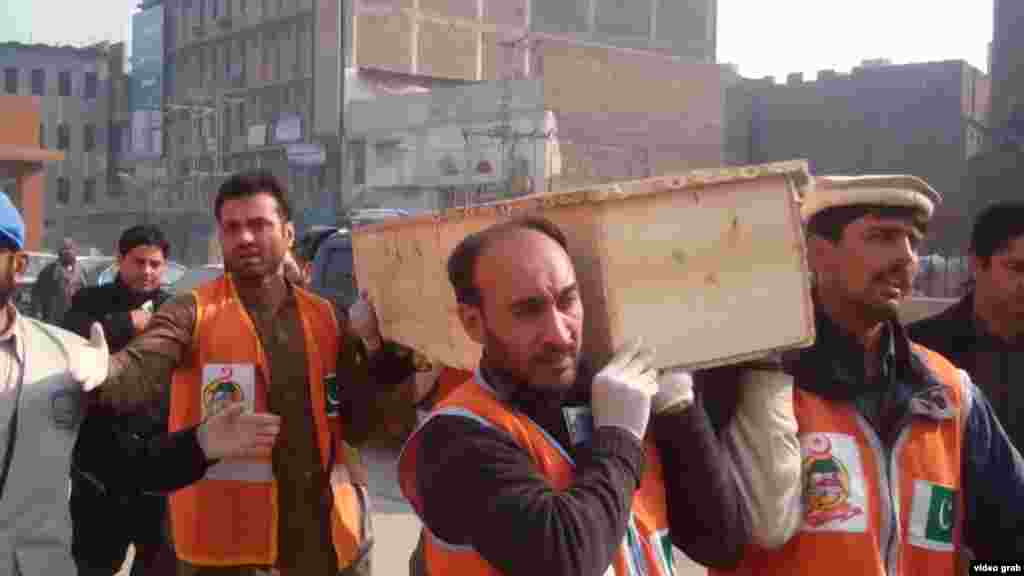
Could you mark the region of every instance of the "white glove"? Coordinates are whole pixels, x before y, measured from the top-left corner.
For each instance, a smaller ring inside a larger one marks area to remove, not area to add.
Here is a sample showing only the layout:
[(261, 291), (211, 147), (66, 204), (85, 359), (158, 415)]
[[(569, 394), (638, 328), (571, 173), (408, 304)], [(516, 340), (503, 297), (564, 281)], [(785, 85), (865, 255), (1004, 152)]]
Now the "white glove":
[(753, 369), (740, 374), (740, 399), (736, 414), (726, 429), (726, 442), (735, 461), (741, 497), (750, 514), (753, 541), (764, 548), (775, 549), (785, 545), (800, 527), (803, 517), (801, 467), (801, 452), (793, 401), (793, 377), (780, 370), (761, 370)]
[(363, 292), (357, 301), (351, 305), (348, 312), (350, 330), (366, 344), (368, 348), (374, 348), (379, 347), (381, 339), (379, 328), (379, 324), (375, 309), (366, 292)]
[(660, 414), (672, 409), (681, 411), (690, 407), (694, 403), (693, 381), (692, 376), (689, 372), (679, 369), (671, 369), (661, 373), (658, 378), (658, 391), (652, 400), (652, 408), (655, 415)]
[(591, 405), (595, 428), (606, 426), (622, 428), (630, 432), (639, 440), (643, 439), (650, 416), (651, 400), (658, 390), (657, 375), (655, 370), (650, 367), (655, 357), (653, 349), (642, 346), (639, 340), (633, 340), (622, 347), (608, 364), (593, 378)]
[(99, 386), (107, 379), (109, 372), (109, 360), (110, 356), (108, 347), (102, 327), (99, 323), (92, 323), (90, 331), (90, 338), (88, 344), (80, 346), (76, 349), (69, 352), (69, 372), (74, 381), (80, 383), (85, 391), (89, 391)]

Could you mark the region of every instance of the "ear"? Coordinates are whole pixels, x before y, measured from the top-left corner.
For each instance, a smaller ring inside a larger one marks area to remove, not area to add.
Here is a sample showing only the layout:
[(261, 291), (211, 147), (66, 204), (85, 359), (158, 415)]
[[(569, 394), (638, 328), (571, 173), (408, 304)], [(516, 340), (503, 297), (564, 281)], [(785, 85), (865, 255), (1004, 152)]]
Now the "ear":
[(17, 252), (14, 258), (14, 270), (17, 276), (23, 274), (27, 268), (29, 260), (29, 255), (24, 252)]
[(467, 304), (458, 303), (458, 315), (463, 327), (470, 339), (483, 346), (485, 342), (485, 332), (482, 312), (479, 307)]
[(287, 242), (288, 248), (293, 248), (295, 241), (295, 233), (294, 224), (290, 221), (285, 224), (283, 230), (284, 236)]
[(822, 268), (828, 260), (829, 250), (833, 247), (830, 241), (817, 235), (812, 234), (807, 236), (807, 246), (808, 264), (811, 271), (816, 275), (820, 275)]
[(970, 273), (976, 277), (979, 271), (987, 269), (987, 267), (985, 263), (982, 259), (972, 253), (969, 258), (969, 265)]

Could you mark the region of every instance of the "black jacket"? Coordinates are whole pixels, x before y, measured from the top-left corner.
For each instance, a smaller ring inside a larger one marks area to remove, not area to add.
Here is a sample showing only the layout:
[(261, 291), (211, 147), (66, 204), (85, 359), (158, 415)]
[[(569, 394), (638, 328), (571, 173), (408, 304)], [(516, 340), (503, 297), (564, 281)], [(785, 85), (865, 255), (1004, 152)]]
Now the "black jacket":
[[(129, 496), (145, 492), (166, 493), (186, 486), (202, 477), (208, 464), (198, 444), (194, 428), (168, 435), (166, 431), (169, 400), (165, 395), (159, 404), (134, 413), (116, 413), (94, 401), (89, 402), (89, 409), (80, 429), (72, 459), (72, 480), (90, 482), (102, 494)], [(170, 294), (162, 290), (141, 294), (132, 292), (118, 279), (112, 284), (84, 288), (76, 294), (64, 320), (63, 327), (88, 339), (91, 323), (102, 323), (112, 354), (124, 348), (135, 335), (129, 312), (152, 300), (154, 310), (170, 298)]]
[[(501, 572), (512, 574), (602, 574), (623, 542), (632, 496), (642, 475), (643, 451), (640, 442), (628, 432), (610, 427), (594, 429), (590, 438), (574, 445), (562, 409), (569, 406), (589, 406), (590, 371), (583, 370), (574, 393), (560, 402), (543, 395), (512, 393), (507, 402), (529, 417), (564, 448), (576, 464), (573, 485), (565, 491), (554, 490), (538, 472), (528, 453), (505, 435), (469, 419), (448, 416), (436, 417), (424, 425), (416, 459), (418, 489), (423, 500), (423, 521), (436, 536), (454, 545), (470, 545)], [(739, 562), (750, 535), (749, 520), (741, 506), (730, 458), (720, 442), (713, 418), (706, 409), (703, 385), (695, 386), (695, 403), (689, 410), (652, 417), (651, 426), (663, 464), (671, 542), (694, 560), (706, 566), (729, 570)], [(711, 412), (728, 416), (727, 400)]]
[(977, 386), (982, 389), (990, 400), (1000, 422), (1004, 426), (1014, 445), (1019, 449), (1024, 449), (1024, 417), (1018, 417), (1024, 409), (1024, 394), (1019, 389), (1019, 382), (1024, 376), (1024, 351), (991, 335), (978, 323), (974, 311), (974, 294), (970, 293), (951, 307), (939, 314), (919, 321), (908, 327), (909, 337), (916, 342), (943, 355), (958, 367), (968, 372)]

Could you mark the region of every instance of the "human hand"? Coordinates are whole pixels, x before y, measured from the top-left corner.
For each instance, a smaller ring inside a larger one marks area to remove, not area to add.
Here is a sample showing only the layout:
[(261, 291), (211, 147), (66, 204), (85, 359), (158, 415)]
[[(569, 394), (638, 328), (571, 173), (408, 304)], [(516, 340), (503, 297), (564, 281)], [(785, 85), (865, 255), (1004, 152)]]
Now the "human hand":
[(658, 391), (657, 373), (651, 367), (654, 357), (654, 350), (645, 346), (637, 339), (628, 343), (619, 350), (613, 358), (594, 378), (591, 391), (591, 406), (595, 427), (610, 426), (622, 428), (630, 432), (639, 440), (643, 439), (650, 416), (652, 398)]
[(142, 332), (148, 324), (152, 317), (151, 312), (143, 308), (139, 308), (130, 311), (129, 313), (135, 334), (138, 334)]
[(350, 307), (348, 313), (350, 330), (365, 343), (370, 352), (380, 348), (382, 343), (379, 328), (379, 323), (375, 308), (367, 293), (363, 291), (358, 299)]
[(90, 330), (90, 338), (87, 344), (80, 346), (75, 350), (71, 350), (69, 356), (69, 372), (74, 381), (80, 383), (85, 391), (90, 391), (101, 385), (107, 378), (109, 371), (109, 350), (102, 326), (98, 323), (92, 323)]
[(667, 370), (658, 375), (658, 391), (652, 399), (652, 409), (655, 415), (671, 411), (681, 411), (690, 407), (694, 402), (693, 381), (692, 375), (688, 372), (681, 370)]
[(199, 443), (207, 459), (269, 457), (280, 430), (281, 417), (267, 413), (245, 413), (245, 403), (238, 402), (231, 405), (211, 416), (200, 425), (197, 433)]

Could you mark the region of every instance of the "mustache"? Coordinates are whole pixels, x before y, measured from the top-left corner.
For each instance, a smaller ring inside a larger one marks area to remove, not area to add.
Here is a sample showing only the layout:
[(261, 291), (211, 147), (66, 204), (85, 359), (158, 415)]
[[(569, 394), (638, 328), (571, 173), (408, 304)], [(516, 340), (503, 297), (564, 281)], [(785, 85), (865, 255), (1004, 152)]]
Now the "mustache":
[(539, 364), (556, 364), (567, 358), (578, 360), (579, 354), (575, 346), (572, 345), (564, 347), (549, 346), (540, 353), (534, 356), (532, 361)]
[(913, 268), (910, 264), (895, 264), (876, 274), (872, 279), (876, 282), (882, 282), (893, 279), (897, 279), (903, 284), (912, 284), (914, 275)]

